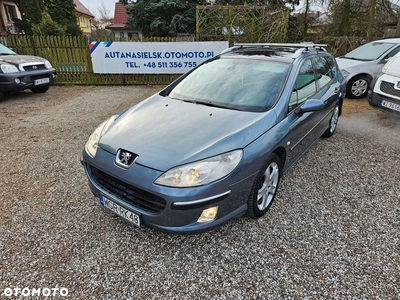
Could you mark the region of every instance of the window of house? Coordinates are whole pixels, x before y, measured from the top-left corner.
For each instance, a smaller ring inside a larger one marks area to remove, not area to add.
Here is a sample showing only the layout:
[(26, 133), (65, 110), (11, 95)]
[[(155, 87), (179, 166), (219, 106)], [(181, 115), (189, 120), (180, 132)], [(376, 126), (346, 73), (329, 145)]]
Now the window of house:
[(4, 8), (6, 15), (7, 23), (12, 23), (12, 19), (15, 18), (17, 18), (16, 7), (11, 5), (4, 4)]

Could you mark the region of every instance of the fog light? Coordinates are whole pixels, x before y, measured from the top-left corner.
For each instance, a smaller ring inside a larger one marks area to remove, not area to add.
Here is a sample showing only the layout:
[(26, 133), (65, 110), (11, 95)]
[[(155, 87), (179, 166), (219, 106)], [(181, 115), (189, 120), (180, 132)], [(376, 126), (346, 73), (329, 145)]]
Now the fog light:
[(218, 207), (216, 205), (215, 207), (211, 207), (204, 210), (203, 211), (201, 215), (197, 221), (197, 222), (202, 223), (204, 223), (213, 221), (216, 217), (218, 211)]
[(15, 77), (15, 81), (18, 85), (20, 83), (20, 79), (16, 78)]

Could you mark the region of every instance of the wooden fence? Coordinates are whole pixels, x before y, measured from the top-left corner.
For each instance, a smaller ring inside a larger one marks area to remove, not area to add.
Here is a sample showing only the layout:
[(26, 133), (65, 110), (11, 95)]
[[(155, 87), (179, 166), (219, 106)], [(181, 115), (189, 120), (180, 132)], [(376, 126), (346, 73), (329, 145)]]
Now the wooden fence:
[[(59, 84), (107, 85), (117, 85), (121, 84), (136, 85), (167, 85), (181, 75), (179, 74), (94, 74), (93, 70), (89, 47), (90, 40), (86, 36), (76, 37), (63, 37), (53, 36), (49, 37), (35, 36), (27, 36), (19, 35), (15, 36), (0, 37), (0, 42), (12, 49), (19, 54), (32, 55), (41, 56), (49, 60), (58, 73), (57, 82)], [(329, 44), (328, 50), (336, 56), (341, 55), (361, 44), (363, 42), (359, 38), (337, 37), (327, 37), (316, 41)], [(154, 38), (143, 40), (145, 42), (160, 42), (193, 41), (193, 38), (187, 37), (182, 38)]]
[[(57, 71), (57, 84), (64, 84), (103, 85), (116, 85), (120, 84), (141, 85), (164, 85), (169, 84), (181, 74), (94, 74), (93, 70), (89, 48), (89, 40), (86, 36), (78, 37), (64, 37), (52, 36), (48, 37), (36, 36), (20, 36), (9, 36), (0, 38), (0, 42), (13, 50), (17, 53), (23, 55), (36, 55), (48, 59)], [(173, 42), (178, 39), (166, 39), (158, 38), (147, 41), (154, 41)]]

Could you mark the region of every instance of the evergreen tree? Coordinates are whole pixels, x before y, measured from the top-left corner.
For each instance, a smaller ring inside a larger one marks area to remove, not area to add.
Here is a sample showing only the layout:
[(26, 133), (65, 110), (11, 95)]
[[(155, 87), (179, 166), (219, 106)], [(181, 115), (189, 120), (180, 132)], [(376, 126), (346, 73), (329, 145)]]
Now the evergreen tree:
[(14, 0), (14, 2), (18, 8), (22, 15), (22, 19), (14, 19), (13, 21), (16, 25), (19, 30), (24, 32), (28, 35), (32, 35), (32, 25), (41, 23), (42, 18), (42, 14), (44, 11), (44, 5), (42, 0)]
[(83, 34), (77, 23), (77, 18), (75, 14), (75, 5), (73, 0), (45, 0), (43, 1), (48, 10), (48, 12), (52, 19), (52, 20), (56, 22), (65, 28), (65, 33), (71, 35), (75, 36)]
[(126, 7), (128, 15), (127, 26), (141, 31), (144, 36), (176, 36), (177, 33), (192, 33), (195, 31), (196, 17), (196, 6), (205, 4), (206, 0), (138, 0), (132, 5), (127, 5)]

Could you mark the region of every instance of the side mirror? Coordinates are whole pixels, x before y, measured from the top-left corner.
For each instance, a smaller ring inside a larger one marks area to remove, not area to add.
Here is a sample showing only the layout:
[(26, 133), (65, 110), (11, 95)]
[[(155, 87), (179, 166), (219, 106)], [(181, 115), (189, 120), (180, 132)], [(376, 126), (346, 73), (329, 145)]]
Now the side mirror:
[(305, 113), (308, 112), (312, 112), (319, 111), (324, 109), (324, 104), (321, 100), (315, 99), (309, 99), (303, 104), (299, 107), (294, 110), (296, 111), (294, 111), (297, 116), (301, 116)]

